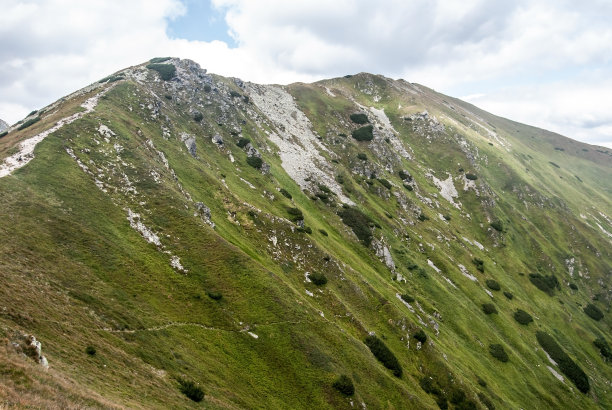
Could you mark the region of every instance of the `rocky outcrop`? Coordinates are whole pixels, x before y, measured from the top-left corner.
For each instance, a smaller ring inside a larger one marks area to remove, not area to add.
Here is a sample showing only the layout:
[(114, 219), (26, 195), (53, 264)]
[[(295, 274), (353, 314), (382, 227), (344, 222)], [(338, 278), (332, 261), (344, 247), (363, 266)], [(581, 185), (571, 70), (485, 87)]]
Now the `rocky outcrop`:
[(9, 126), (10, 125), (1, 119), (0, 120), (0, 133), (5, 131), (8, 130)]

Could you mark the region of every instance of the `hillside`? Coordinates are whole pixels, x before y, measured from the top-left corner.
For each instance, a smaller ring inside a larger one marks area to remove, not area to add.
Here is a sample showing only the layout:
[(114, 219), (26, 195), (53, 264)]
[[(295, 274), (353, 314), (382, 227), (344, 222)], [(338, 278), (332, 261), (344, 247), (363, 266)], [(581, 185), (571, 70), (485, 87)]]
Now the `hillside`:
[(32, 114), (0, 138), (0, 335), (1, 339), (0, 402), (23, 407), (164, 408), (581, 408), (612, 408), (611, 377), (612, 151), (492, 115), (421, 85), (364, 73), (309, 84), (259, 85), (208, 73), (190, 60), (161, 58), (117, 72)]

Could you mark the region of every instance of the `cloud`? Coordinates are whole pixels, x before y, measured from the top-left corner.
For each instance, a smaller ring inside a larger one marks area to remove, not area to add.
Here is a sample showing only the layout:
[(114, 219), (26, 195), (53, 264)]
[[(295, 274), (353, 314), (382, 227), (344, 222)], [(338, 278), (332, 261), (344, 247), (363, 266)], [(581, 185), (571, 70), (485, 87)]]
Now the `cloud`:
[(600, 107), (610, 106), (610, 76), (612, 69), (612, 4), (604, 0), (593, 0), (576, 3), (565, 0), (494, 2), (486, 0), (411, 0), (384, 0), (374, 3), (363, 0), (316, 0), (288, 2), (284, 0), (212, 0), (212, 4), (225, 19), (230, 36), (235, 40), (235, 48), (222, 41), (208, 42), (169, 38), (167, 24), (188, 11), (179, 0), (144, 1), (60, 0), (27, 1), (5, 0), (0, 18), (0, 59), (0, 117), (12, 122), (68, 93), (124, 67), (145, 61), (154, 56), (170, 55), (193, 59), (212, 72), (258, 82), (286, 83), (296, 81), (308, 81), (365, 71), (421, 83), (451, 95), (472, 95), (473, 102), (497, 114), (595, 141), (611, 141), (609, 114)]

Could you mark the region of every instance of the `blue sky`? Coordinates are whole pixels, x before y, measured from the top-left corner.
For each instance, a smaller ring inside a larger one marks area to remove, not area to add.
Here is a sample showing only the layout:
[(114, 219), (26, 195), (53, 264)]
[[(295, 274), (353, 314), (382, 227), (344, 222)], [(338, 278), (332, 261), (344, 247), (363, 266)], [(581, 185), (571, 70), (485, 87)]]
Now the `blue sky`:
[(212, 72), (256, 82), (284, 84), (299, 81), (311, 81), (364, 71), (423, 84), (449, 95), (465, 99), (492, 113), (557, 132), (575, 139), (612, 148), (612, 51), (612, 2), (608, 0), (461, 0), (334, 0), (155, 0), (3, 0), (0, 25), (0, 118), (13, 124), (27, 114), (117, 70), (146, 61), (154, 56), (173, 56), (192, 59)]

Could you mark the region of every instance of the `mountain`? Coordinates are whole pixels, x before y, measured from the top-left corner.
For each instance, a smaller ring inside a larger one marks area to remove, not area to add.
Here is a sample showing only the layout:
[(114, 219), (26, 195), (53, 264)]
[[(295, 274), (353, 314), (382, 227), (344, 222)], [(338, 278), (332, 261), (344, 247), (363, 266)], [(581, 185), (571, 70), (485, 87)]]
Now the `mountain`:
[(308, 84), (260, 85), (211, 74), (190, 60), (157, 58), (100, 80), (31, 115), (0, 139), (0, 338), (0, 398), (5, 405), (22, 407), (261, 408), (612, 408), (611, 379), (612, 151), (502, 118), (418, 84), (363, 73)]
[(8, 130), (9, 126), (6, 122), (1, 119), (0, 120), (0, 133), (4, 132), (4, 131)]

